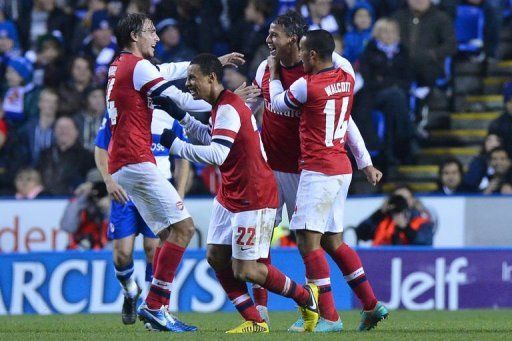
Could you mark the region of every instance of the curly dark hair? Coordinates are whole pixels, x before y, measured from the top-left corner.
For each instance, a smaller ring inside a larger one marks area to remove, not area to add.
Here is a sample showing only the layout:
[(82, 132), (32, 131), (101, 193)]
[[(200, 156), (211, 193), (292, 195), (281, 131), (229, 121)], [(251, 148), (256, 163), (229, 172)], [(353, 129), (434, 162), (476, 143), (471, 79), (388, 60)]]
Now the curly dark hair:
[(283, 27), (287, 35), (290, 36), (297, 35), (297, 42), (299, 42), (302, 37), (308, 30), (308, 25), (305, 20), (297, 11), (293, 10), (288, 10), (287, 12), (277, 17), (272, 23), (276, 25), (279, 25)]

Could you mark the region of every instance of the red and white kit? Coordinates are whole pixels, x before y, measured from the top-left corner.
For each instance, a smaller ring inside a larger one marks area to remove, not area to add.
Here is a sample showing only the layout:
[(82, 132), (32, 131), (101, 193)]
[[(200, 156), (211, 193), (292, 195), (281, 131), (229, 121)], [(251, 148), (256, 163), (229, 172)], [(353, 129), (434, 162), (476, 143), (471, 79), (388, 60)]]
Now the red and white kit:
[(224, 90), (213, 107), (210, 120), (211, 129), (188, 115), (181, 122), (189, 135), (197, 138), (204, 146), (193, 145), (177, 140), (171, 145), (171, 153), (194, 162), (202, 162), (219, 166), (222, 178), (221, 186), (214, 202), (213, 214), (209, 228), (207, 243), (212, 244), (232, 245), (234, 258), (245, 260), (253, 260), (268, 255), (276, 208), (278, 204), (277, 187), (273, 173), (267, 163), (255, 119), (251, 111), (240, 98), (229, 90)]
[[(280, 224), (282, 205), (286, 204), (289, 220), (292, 216), (296, 205), (296, 198), (300, 176), (299, 162), (300, 154), (299, 124), (300, 118), (300, 110), (296, 108), (284, 107), (275, 108), (272, 104), (270, 93), (270, 72), (265, 59), (258, 68), (253, 84), (261, 88), (264, 107), (262, 130), (262, 139), (268, 158), (269, 165), (273, 170), (278, 184), (279, 198), (279, 207), (276, 217), (276, 223)], [(292, 67), (280, 67), (280, 73), (281, 83), (284, 89), (288, 89), (294, 82), (305, 75), (302, 62)], [(333, 52), (333, 63), (335, 67), (352, 70), (350, 63), (344, 58)], [(357, 127), (352, 123), (348, 132), (348, 140), (357, 140), (359, 136), (351, 136)]]
[(350, 117), (355, 79), (352, 67), (347, 63), (338, 68), (334, 67), (320, 71), (318, 74), (304, 76), (293, 83), (288, 90), (284, 91), (281, 81), (275, 80), (270, 83), (271, 105), (276, 111), (300, 110), (300, 138), (301, 154), (298, 162), (301, 172), (295, 211), (290, 225), (291, 229), (301, 229), (337, 233), (343, 230), (343, 222), (344, 205), (352, 175), (351, 165), (345, 147), (347, 130), (351, 131), (348, 142), (356, 157), (359, 169), (371, 165), (371, 160), (358, 129)]
[(108, 149), (109, 157), (109, 171), (117, 182), (125, 189), (131, 198), (145, 221), (155, 234), (172, 224), (190, 217), (175, 189), (156, 167), (155, 160), (151, 150), (152, 137), (151, 132), (151, 125), (153, 112), (152, 105), (149, 95), (164, 94), (174, 99), (177, 104), (185, 110), (196, 111), (208, 110), (212, 107), (203, 101), (195, 101), (190, 94), (184, 93), (172, 85), (172, 80), (185, 77), (189, 62), (164, 64), (156, 67), (147, 60), (124, 51), (114, 61), (109, 68), (106, 100), (108, 113), (111, 120), (112, 138)]

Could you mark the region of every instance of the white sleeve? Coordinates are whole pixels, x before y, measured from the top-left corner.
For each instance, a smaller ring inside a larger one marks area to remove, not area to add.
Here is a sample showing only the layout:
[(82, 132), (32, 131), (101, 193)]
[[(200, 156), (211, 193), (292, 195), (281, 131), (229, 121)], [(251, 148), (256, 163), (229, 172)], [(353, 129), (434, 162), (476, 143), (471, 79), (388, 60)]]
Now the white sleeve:
[(209, 145), (194, 145), (178, 139), (177, 138), (171, 147), (170, 153), (193, 162), (204, 163), (214, 165), (222, 165), (226, 159), (231, 149), (214, 141)]
[(179, 156), (193, 162), (201, 162), (214, 165), (222, 165), (228, 156), (230, 149), (237, 135), (241, 125), (240, 116), (231, 105), (222, 105), (218, 108), (212, 135), (211, 144), (206, 146), (199, 146), (186, 143), (180, 140), (173, 143), (171, 150), (171, 154)]
[(186, 131), (188, 136), (191, 136), (197, 139), (201, 144), (206, 145), (210, 145), (211, 141), (210, 127), (197, 120), (193, 117), (187, 113), (183, 120), (180, 121), (180, 124), (184, 127)]
[(187, 69), (190, 63), (189, 61), (185, 62), (169, 63), (159, 64), (157, 67), (164, 79), (169, 81), (186, 78), (187, 76)]
[(134, 70), (133, 79), (134, 88), (138, 91), (149, 96), (152, 95), (154, 96), (163, 95), (170, 97), (181, 110), (195, 112), (204, 112), (211, 111), (211, 105), (202, 100), (194, 100), (191, 94), (182, 91), (173, 85), (172, 81), (166, 81), (155, 65), (144, 59), (137, 63)]
[(265, 60), (261, 62), (257, 70), (253, 84), (258, 86), (261, 90), (263, 77), (267, 66), (267, 60)]
[(363, 169), (372, 164), (371, 156), (366, 148), (365, 143), (363, 139), (357, 126), (350, 116), (347, 131), (347, 137), (346, 141), (350, 149), (356, 160), (357, 165), (359, 170)]
[(148, 60), (144, 59), (138, 62), (135, 66), (133, 74), (133, 83), (135, 90), (136, 90), (144, 94), (149, 94), (151, 90), (153, 90), (165, 82), (162, 76), (155, 65), (151, 64)]
[(333, 66), (336, 68), (340, 68), (351, 75), (355, 80), (355, 73), (351, 64), (347, 59), (341, 56), (335, 52), (333, 52), (332, 58), (333, 62)]
[(228, 145), (230, 147), (233, 143), (236, 137), (241, 126), (241, 122), (240, 117), (238, 113), (235, 108), (228, 104), (218, 106), (215, 122), (213, 127), (212, 136), (212, 141), (219, 141), (224, 144)]
[(154, 89), (154, 95), (161, 95), (166, 96), (172, 99), (177, 106), (181, 109), (185, 111), (194, 112), (209, 112), (212, 108), (210, 104), (203, 100), (195, 100), (190, 93), (182, 91), (173, 85), (170, 85), (168, 81), (166, 84), (162, 84), (160, 89)]
[(306, 103), (307, 99), (307, 83), (304, 77), (301, 77), (292, 84), (288, 90), (284, 91), (282, 84), (280, 80), (274, 80), (270, 82), (270, 91), (271, 105), (273, 109), (278, 112), (283, 112), (291, 110), (298, 110), (302, 104)]

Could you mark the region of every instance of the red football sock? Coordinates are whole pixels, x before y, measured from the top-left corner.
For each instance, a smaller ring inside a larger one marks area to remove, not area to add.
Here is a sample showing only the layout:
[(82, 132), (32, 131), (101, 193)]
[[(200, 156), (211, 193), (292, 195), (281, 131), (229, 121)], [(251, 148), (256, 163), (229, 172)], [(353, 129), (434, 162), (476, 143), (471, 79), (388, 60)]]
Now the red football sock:
[(263, 322), (263, 321), (252, 300), (248, 293), (247, 283), (235, 279), (231, 265), (224, 270), (216, 272), (216, 276), (227, 295), (244, 319), (248, 321)]
[(331, 256), (342, 272), (348, 284), (362, 303), (364, 310), (371, 310), (375, 308), (377, 301), (371, 286), (365, 275), (361, 260), (356, 252), (346, 244), (344, 242)]
[(150, 309), (159, 309), (163, 305), (168, 305), (171, 286), (173, 280), (178, 266), (181, 261), (185, 248), (175, 244), (165, 241), (161, 249), (158, 253), (157, 261), (155, 262), (156, 266), (150, 290), (146, 299), (146, 303)]
[[(267, 306), (268, 302), (268, 291), (264, 288), (257, 284), (253, 284), (252, 286), (252, 290), (254, 299), (256, 305)], [(270, 257), (270, 253), (268, 258), (260, 258), (257, 263), (267, 264), (271, 264)]]
[(324, 318), (330, 321), (337, 321), (339, 317), (335, 307), (330, 281), (329, 268), (328, 263), (325, 257), (325, 253), (321, 248), (316, 250), (312, 251), (303, 256), (303, 260), (306, 268), (306, 275), (308, 283), (312, 283), (317, 285), (319, 289), (319, 305), (320, 315)]
[(305, 305), (310, 297), (309, 293), (304, 287), (299, 285), (270, 264), (266, 264), (267, 270), (268, 268), (268, 273), (263, 287), (274, 293), (287, 297), (294, 299), (297, 304), (301, 306)]

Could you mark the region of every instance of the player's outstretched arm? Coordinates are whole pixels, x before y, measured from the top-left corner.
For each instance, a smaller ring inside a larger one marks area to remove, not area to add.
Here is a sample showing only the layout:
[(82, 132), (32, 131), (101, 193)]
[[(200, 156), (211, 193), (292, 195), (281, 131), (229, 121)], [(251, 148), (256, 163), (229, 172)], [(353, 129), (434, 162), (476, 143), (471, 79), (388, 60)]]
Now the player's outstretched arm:
[(212, 144), (204, 146), (191, 144), (179, 139), (173, 131), (165, 128), (160, 138), (160, 143), (165, 147), (170, 149), (170, 154), (174, 155), (193, 162), (204, 163), (212, 165), (222, 165), (228, 156), (231, 146), (226, 144), (222, 141), (212, 139)]
[(211, 137), (208, 126), (200, 122), (178, 107), (176, 103), (169, 97), (165, 96), (158, 96), (153, 98), (153, 102), (154, 108), (163, 110), (176, 120), (187, 130), (187, 134), (197, 139), (201, 144), (205, 145), (209, 145), (211, 141)]
[(351, 117), (350, 117), (347, 130), (346, 138), (346, 142), (355, 158), (359, 170), (362, 170), (366, 176), (368, 182), (374, 186), (381, 180), (382, 176), (382, 172), (373, 166), (372, 162), (371, 157), (365, 145), (364, 141), (360, 132), (357, 126)]

